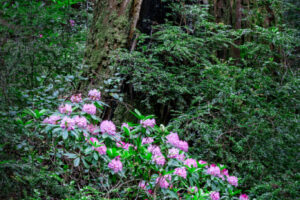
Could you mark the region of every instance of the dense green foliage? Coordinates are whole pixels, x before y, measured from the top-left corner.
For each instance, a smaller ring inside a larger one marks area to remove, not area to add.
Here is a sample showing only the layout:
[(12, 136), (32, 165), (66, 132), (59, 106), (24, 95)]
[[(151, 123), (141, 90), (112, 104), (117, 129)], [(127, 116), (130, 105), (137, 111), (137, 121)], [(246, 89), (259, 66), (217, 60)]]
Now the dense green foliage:
[[(55, 91), (54, 87), (59, 87), (63, 85), (67, 82), (71, 82), (74, 77), (79, 77), (83, 68), (82, 61), (85, 43), (86, 21), (85, 12), (74, 10), (70, 4), (63, 4), (45, 3), (38, 1), (17, 1), (13, 2), (7, 1), (2, 1), (0, 5), (1, 13), (1, 24), (0, 28), (1, 42), (1, 51), (0, 58), (2, 66), (0, 70), (1, 78), (1, 102), (5, 102), (1, 105), (1, 109), (7, 109), (7, 106), (16, 106), (36, 104), (39, 100), (34, 98), (39, 91), (41, 95), (47, 96), (51, 92)], [(72, 90), (76, 88), (75, 81), (74, 84), (69, 86)], [(56, 92), (53, 97), (57, 98), (60, 93)], [(60, 88), (61, 93), (67, 88)], [(72, 27), (71, 20), (75, 23)]]
[[(35, 109), (57, 107), (57, 99), (67, 94), (66, 90), (72, 91), (76, 89), (80, 81), (84, 80), (82, 74), (85, 67), (82, 63), (84, 51), (87, 23), (87, 11), (86, 3), (79, 4), (80, 9), (72, 8), (71, 1), (58, 1), (54, 2), (30, 1), (17, 0), (19, 1), (0, 1), (0, 61), (1, 65), (0, 70), (0, 124), (0, 158), (1, 162), (0, 167), (0, 184), (1, 190), (0, 199), (18, 199), (22, 198), (29, 199), (38, 199), (42, 197), (51, 196), (61, 199), (69, 196), (89, 193), (90, 188), (85, 188), (79, 192), (75, 182), (66, 182), (58, 175), (65, 170), (58, 167), (57, 163), (52, 161), (48, 150), (50, 144), (45, 143), (37, 128), (33, 128), (33, 120), (22, 111), (26, 108)], [(69, 21), (74, 20), (74, 27)]]
[[(96, 116), (104, 111), (106, 104), (100, 101), (100, 92), (92, 89), (88, 94), (88, 98), (80, 98), (74, 102), (75, 95), (71, 97), (71, 101), (64, 101), (57, 110), (46, 112), (46, 110), (27, 112), (38, 121), (41, 116), (46, 114), (48, 117), (38, 124), (30, 123), (32, 128), (37, 128), (45, 143), (50, 144), (48, 153), (52, 160), (62, 160), (56, 163), (56, 167), (60, 167), (65, 169), (60, 175), (69, 177), (79, 184), (92, 186), (105, 198), (116, 197), (123, 199), (172, 199), (201, 200), (208, 199), (212, 193), (217, 192), (224, 199), (236, 199), (240, 194), (238, 179), (230, 173), (226, 166), (218, 164), (218, 165), (196, 160), (190, 156), (188, 143), (179, 139), (177, 133), (172, 133), (163, 125), (157, 125), (153, 116), (144, 116), (137, 110), (131, 113), (139, 120), (137, 124), (124, 122), (121, 127), (116, 127), (112, 121), (102, 119)], [(197, 188), (192, 193), (191, 188)], [(66, 165), (70, 166), (67, 170)]]
[[(140, 36), (139, 44), (136, 50), (132, 52), (119, 52), (118, 56), (114, 57), (115, 65), (121, 73), (124, 80), (134, 88), (135, 96), (141, 101), (145, 101), (150, 108), (162, 105), (173, 111), (170, 126), (177, 127), (179, 132), (193, 145), (193, 152), (201, 158), (213, 161), (219, 161), (236, 169), (244, 179), (243, 186), (262, 199), (293, 199), (299, 196), (297, 189), (298, 165), (295, 161), (298, 152), (299, 130), (298, 120), (299, 88), (299, 80), (297, 75), (296, 66), (288, 61), (295, 58), (295, 47), (299, 42), (294, 31), (284, 24), (270, 27), (263, 27), (255, 24), (248, 28), (236, 30), (224, 25), (213, 22), (206, 9), (195, 5), (182, 7), (177, 4), (173, 7), (176, 16), (180, 15), (186, 17), (190, 22), (187, 27), (185, 24), (180, 25), (174, 20), (153, 28), (153, 34)], [(240, 57), (231, 58), (233, 46), (237, 47), (240, 51)], [(247, 38), (240, 46), (235, 45), (233, 41), (240, 38)], [(161, 120), (169, 118), (162, 113)]]
[[(125, 49), (118, 49), (112, 59), (111, 69), (115, 71), (114, 76), (105, 81), (106, 92), (122, 105), (138, 107), (143, 113), (156, 114), (158, 122), (168, 122), (167, 129), (177, 131), (180, 137), (188, 141), (190, 148), (189, 152), (199, 159), (225, 164), (236, 175), (241, 178), (239, 183), (243, 190), (258, 199), (299, 199), (299, 127), (299, 37), (300, 33), (299, 4), (298, 0), (250, 1), (252, 6), (244, 6), (243, 12), (242, 29), (235, 29), (226, 12), (221, 21), (216, 22), (213, 6), (195, 4), (196, 0), (182, 1), (163, 0), (168, 5), (165, 23), (153, 26), (149, 34), (139, 33), (136, 49), (129, 51)], [(50, 1), (24, 0), (4, 1), (0, 1), (0, 172), (0, 199), (101, 199), (106, 195), (105, 189), (110, 179), (104, 176), (99, 179), (95, 178), (97, 171), (85, 172), (83, 161), (74, 167), (74, 158), (65, 157), (66, 149), (76, 154), (78, 149), (68, 149), (66, 144), (44, 132), (40, 122), (49, 111), (57, 108), (60, 103), (76, 91), (85, 94), (86, 88), (81, 88), (87, 66), (83, 64), (88, 23), (91, 16), (91, 1), (75, 0), (54, 0)], [(125, 113), (116, 112), (116, 119), (124, 119)], [(117, 195), (118, 189), (111, 192)], [(269, 20), (274, 15), (273, 21)]]

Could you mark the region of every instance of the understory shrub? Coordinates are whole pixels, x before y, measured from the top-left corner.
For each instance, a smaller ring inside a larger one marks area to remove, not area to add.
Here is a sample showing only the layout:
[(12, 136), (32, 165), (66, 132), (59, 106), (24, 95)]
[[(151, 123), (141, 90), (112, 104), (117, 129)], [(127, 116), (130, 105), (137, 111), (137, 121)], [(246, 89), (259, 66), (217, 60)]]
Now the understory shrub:
[[(188, 3), (182, 4), (171, 1), (170, 5), (172, 12), (164, 24), (153, 26), (151, 34), (140, 34), (136, 48), (131, 51), (120, 49), (113, 58), (113, 64), (123, 84), (120, 88), (127, 101), (136, 105), (134, 101), (143, 102), (143, 106), (155, 111), (158, 121), (169, 122), (169, 126), (188, 142), (192, 148), (191, 153), (197, 158), (226, 164), (242, 178), (241, 187), (245, 190), (255, 194), (258, 199), (295, 199), (299, 198), (297, 187), (299, 175), (298, 163), (294, 162), (298, 152), (299, 141), (299, 78), (298, 69), (290, 61), (296, 58), (295, 46), (299, 46), (299, 40), (293, 30), (289, 28), (288, 24), (277, 24), (273, 26), (267, 27), (259, 23), (240, 29), (235, 29), (222, 23), (216, 23), (215, 19), (209, 14), (207, 7)], [(272, 7), (276, 7), (276, 1), (272, 1)], [(253, 13), (249, 11), (250, 19)]]
[(43, 131), (48, 141), (57, 144), (52, 146), (53, 158), (61, 159), (69, 168), (70, 176), (78, 176), (82, 177), (80, 185), (93, 185), (108, 198), (115, 197), (123, 199), (143, 199), (147, 198), (156, 199), (210, 199), (214, 200), (223, 199), (236, 199), (245, 200), (250, 198), (245, 194), (241, 194), (238, 188), (240, 180), (229, 172), (225, 165), (211, 163), (201, 160), (197, 160), (189, 155), (189, 144), (185, 141), (180, 139), (177, 133), (170, 132), (164, 125), (157, 126), (154, 116), (144, 116), (136, 110), (132, 113), (139, 119), (139, 123), (123, 123), (119, 128), (111, 121), (97, 118), (106, 104), (101, 101), (101, 93), (97, 90), (91, 90), (88, 94), (88, 98), (84, 98), (79, 94), (75, 94), (68, 100), (62, 102), (57, 111), (49, 112), (47, 117), (42, 121)]
[(298, 153), (297, 149), (299, 138), (298, 102), (297, 97), (299, 90), (299, 80), (289, 74), (286, 78), (288, 81), (282, 84), (273, 80), (272, 77), (265, 74), (263, 69), (258, 69), (246, 67), (242, 68), (224, 65), (216, 65), (204, 70), (202, 75), (203, 79), (199, 85), (199, 94), (193, 98), (193, 105), (185, 112), (180, 111), (170, 124), (178, 133), (188, 141), (194, 154), (204, 159), (223, 162), (243, 177), (242, 188), (251, 190), (262, 199), (294, 199), (298, 197), (297, 188), (299, 173), (297, 162), (294, 161)]

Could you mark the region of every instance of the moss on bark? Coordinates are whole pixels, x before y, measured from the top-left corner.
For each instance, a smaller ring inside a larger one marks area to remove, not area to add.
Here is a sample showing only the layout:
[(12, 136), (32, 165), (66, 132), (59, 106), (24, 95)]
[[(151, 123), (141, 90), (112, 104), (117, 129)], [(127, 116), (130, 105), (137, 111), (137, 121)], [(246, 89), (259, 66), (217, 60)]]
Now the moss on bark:
[(97, 84), (102, 85), (104, 80), (108, 78), (111, 74), (108, 69), (110, 57), (111, 53), (117, 48), (126, 47), (127, 43), (128, 35), (130, 30), (131, 20), (130, 11), (132, 6), (133, 0), (116, 1), (112, 0), (101, 0), (96, 3), (94, 10), (94, 15), (92, 24), (89, 35), (87, 44), (86, 59), (87, 63), (90, 67), (90, 80), (92, 84), (96, 82)]

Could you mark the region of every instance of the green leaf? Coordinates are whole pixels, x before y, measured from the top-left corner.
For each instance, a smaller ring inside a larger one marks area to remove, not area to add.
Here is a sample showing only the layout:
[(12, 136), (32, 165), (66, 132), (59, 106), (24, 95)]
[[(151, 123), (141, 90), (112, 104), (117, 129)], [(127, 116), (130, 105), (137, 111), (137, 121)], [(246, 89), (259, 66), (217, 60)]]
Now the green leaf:
[(69, 158), (73, 159), (77, 157), (77, 155), (76, 154), (68, 153), (63, 154)]
[(80, 158), (79, 157), (74, 160), (74, 165), (75, 167), (79, 166), (80, 162)]
[(84, 158), (81, 158), (81, 159), (83, 163), (86, 168), (90, 168), (90, 167), (87, 162), (86, 162)]
[(166, 190), (166, 192), (168, 195), (169, 198), (170, 196), (173, 200), (173, 198), (178, 199), (178, 196), (176, 192), (175, 194), (175, 192), (170, 190)]
[(95, 101), (94, 104), (97, 108), (102, 109), (103, 109), (103, 106), (98, 102), (100, 101)]
[(95, 152), (93, 154), (94, 159), (97, 160), (98, 160), (98, 154), (99, 153)]
[(93, 148), (91, 147), (87, 147), (89, 148), (86, 148), (84, 153), (87, 155), (90, 154), (93, 150)]
[(68, 131), (66, 130), (64, 130), (62, 134), (62, 136), (64, 140), (68, 138)]

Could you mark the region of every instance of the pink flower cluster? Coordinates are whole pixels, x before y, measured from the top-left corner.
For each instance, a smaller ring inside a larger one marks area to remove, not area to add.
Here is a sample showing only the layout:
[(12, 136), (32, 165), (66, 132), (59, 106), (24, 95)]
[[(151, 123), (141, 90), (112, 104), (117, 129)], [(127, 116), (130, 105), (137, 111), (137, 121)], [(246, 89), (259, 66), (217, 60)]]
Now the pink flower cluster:
[(151, 127), (153, 128), (154, 127), (156, 123), (155, 119), (148, 119), (146, 120), (141, 120), (140, 123), (144, 128)]
[(236, 187), (238, 186), (238, 178), (234, 176), (229, 176), (228, 170), (227, 169), (223, 169), (222, 172), (219, 167), (214, 164), (213, 164), (211, 165), (210, 165), (206, 172), (206, 173), (211, 175), (214, 176), (218, 177), (224, 180), (224, 177), (228, 177), (227, 178), (228, 183)]
[(121, 160), (120, 162), (120, 157), (118, 156), (112, 160), (111, 161), (110, 163), (109, 161), (108, 167), (114, 171), (116, 173), (120, 171), (122, 171), (123, 166)]
[(166, 157), (170, 158), (174, 158), (177, 159), (181, 161), (184, 161), (185, 157), (186, 156), (182, 153), (183, 154), (179, 154), (179, 149), (175, 148), (172, 148), (168, 150), (168, 156)]
[(100, 133), (96, 132), (97, 127), (96, 126), (92, 124), (88, 124), (87, 126), (87, 130), (92, 134), (94, 135), (98, 135)]
[(183, 151), (188, 152), (188, 147), (189, 147), (187, 142), (185, 141), (183, 141), (179, 140), (178, 134), (177, 133), (173, 133), (171, 132), (167, 137), (166, 135), (167, 142)]
[(122, 148), (126, 150), (128, 150), (130, 146), (133, 147), (135, 146), (129, 143), (126, 143), (122, 141), (118, 141), (120, 142), (116, 142), (116, 146)]
[(90, 138), (91, 143), (99, 147), (94, 147), (93, 145), (93, 149), (97, 151), (100, 155), (105, 155), (107, 150), (107, 148), (103, 143), (99, 143), (98, 139), (93, 137)]
[(238, 178), (234, 176), (228, 176), (227, 179), (228, 183), (236, 187), (238, 186)]
[(165, 176), (161, 176), (156, 179), (156, 184), (159, 184), (160, 187), (166, 189), (168, 188), (170, 184), (169, 184), (167, 180), (171, 181), (171, 175), (163, 175)]
[(44, 119), (43, 122), (43, 123), (50, 124), (54, 125), (58, 123), (57, 121), (61, 119), (61, 117), (60, 116), (52, 115), (51, 116)]
[(82, 102), (82, 97), (81, 92), (80, 94), (76, 94), (72, 95), (70, 99), (72, 103), (77, 103)]
[(162, 165), (164, 165), (166, 161), (164, 156), (162, 155), (155, 155), (153, 159), (153, 161), (158, 165), (164, 166)]
[(90, 140), (92, 144), (96, 143), (97, 144), (99, 142), (97, 138), (93, 137), (91, 137)]
[(142, 139), (142, 144), (150, 144), (154, 142), (152, 141), (154, 141), (152, 137), (146, 137)]
[(96, 147), (95, 150), (101, 155), (105, 155), (107, 150), (107, 148), (104, 144), (100, 144), (101, 146), (100, 147)]
[(139, 187), (144, 190), (146, 190), (146, 188), (148, 185), (148, 183), (147, 185), (145, 181), (140, 181), (138, 187)]
[(244, 194), (241, 194), (239, 198), (239, 200), (249, 200), (249, 199), (248, 195)]
[(186, 179), (187, 173), (186, 168), (184, 167), (180, 167), (182, 168), (175, 168), (174, 174), (182, 177), (185, 179)]
[(86, 128), (88, 123), (87, 119), (85, 117), (75, 116), (74, 118), (76, 125), (80, 128)]
[(147, 149), (148, 151), (152, 153), (153, 157), (153, 161), (158, 165), (164, 165), (166, 160), (165, 159), (165, 158), (161, 152), (160, 147), (155, 145), (150, 145)]
[(122, 123), (121, 128), (122, 130), (124, 126), (125, 127), (129, 130), (133, 129), (132, 128), (131, 126), (130, 128), (128, 123)]
[(69, 19), (70, 24), (72, 27), (75, 26), (75, 21), (71, 19), (70, 21)]
[(190, 167), (195, 167), (196, 169), (197, 165), (197, 161), (193, 159), (189, 158), (190, 159), (186, 159), (184, 162), (184, 165), (186, 165)]
[(63, 114), (68, 114), (69, 116), (72, 112), (72, 106), (68, 104), (62, 105), (64, 104), (60, 105), (58, 109), (59, 109), (59, 112)]
[(104, 122), (103, 120), (100, 126), (100, 129), (102, 133), (106, 133), (113, 136), (114, 135), (116, 134), (116, 127), (113, 122), (108, 120), (104, 120)]
[(202, 164), (207, 164), (207, 162), (202, 160), (199, 160), (199, 164), (204, 165)]
[(82, 111), (92, 115), (95, 115), (96, 113), (96, 106), (93, 104), (84, 104), (82, 110)]
[(220, 199), (220, 195), (219, 192), (213, 191), (215, 192), (211, 192), (210, 194), (211, 200), (219, 200)]
[(213, 175), (214, 176), (219, 177), (221, 173), (220, 170), (221, 169), (217, 166), (213, 164), (207, 169), (206, 173), (207, 171), (207, 174)]
[(151, 145), (146, 149), (154, 155), (162, 155), (161, 151), (159, 146), (153, 145)]
[(61, 127), (62, 129), (66, 129), (69, 130), (67, 131), (74, 130), (75, 122), (75, 120), (66, 116), (61, 120), (60, 128)]
[(96, 89), (92, 89), (94, 90), (90, 90), (88, 94), (89, 98), (92, 100), (100, 100), (101, 98), (101, 92)]

